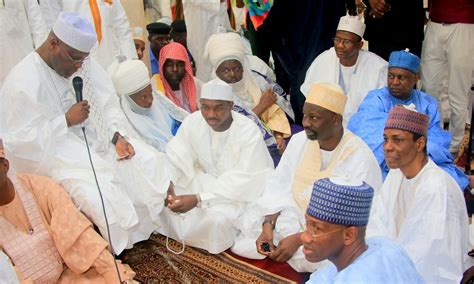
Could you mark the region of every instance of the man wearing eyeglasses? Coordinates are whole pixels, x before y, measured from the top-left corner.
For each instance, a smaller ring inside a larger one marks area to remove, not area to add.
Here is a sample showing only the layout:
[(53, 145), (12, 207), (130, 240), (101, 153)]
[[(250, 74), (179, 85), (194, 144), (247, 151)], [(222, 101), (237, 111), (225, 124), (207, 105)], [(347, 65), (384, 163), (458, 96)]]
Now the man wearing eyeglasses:
[(387, 87), (371, 91), (361, 104), (357, 113), (353, 115), (349, 123), (348, 128), (353, 132), (364, 140), (372, 150), (377, 159), (382, 170), (384, 177), (388, 174), (389, 168), (385, 160), (383, 150), (383, 130), (389, 113), (392, 108), (397, 105), (414, 105), (417, 111), (430, 116), (430, 124), (428, 134), (428, 144), (427, 146), (428, 154), (433, 161), (452, 176), (457, 182), (461, 189), (465, 189), (469, 183), (468, 179), (464, 173), (453, 164), (453, 158), (449, 151), (449, 146), (452, 135), (440, 128), (440, 115), (438, 111), (436, 99), (429, 95), (413, 88), (419, 78), (420, 62), (419, 57), (407, 51), (393, 51), (390, 56), (388, 68)]
[[(164, 155), (137, 138), (120, 107), (119, 101), (110, 77), (94, 59), (89, 57), (92, 48), (97, 42), (95, 30), (87, 19), (77, 13), (61, 12), (46, 41), (36, 50), (32, 52), (13, 68), (6, 80), (0, 96), (0, 128), (4, 136), (5, 148), (11, 153), (10, 160), (17, 171), (48, 176), (63, 186), (79, 209), (99, 228), (102, 236), (107, 237), (109, 227), (114, 252), (119, 253), (139, 241), (147, 239), (156, 228), (169, 184), (163, 165)], [(82, 92), (84, 100), (77, 102), (71, 82), (72, 76), (76, 82), (75, 76), (82, 78)], [(95, 175), (101, 190), (103, 204), (96, 184)], [(93, 161), (95, 172), (91, 167), (89, 156)], [(107, 215), (108, 225), (104, 216), (103, 206)], [(86, 138), (81, 128), (85, 129)]]
[(336, 177), (317, 181), (314, 185), (310, 201), (305, 215), (306, 221), (306, 227), (300, 237), (306, 259), (311, 262), (319, 262), (328, 259), (328, 265), (324, 268), (314, 272), (307, 283), (425, 283), (421, 277), (406, 252), (391, 240), (381, 237), (365, 239), (365, 233), (368, 222), (374, 191), (371, 187), (364, 182), (353, 178)]
[(357, 112), (358, 107), (369, 91), (386, 86), (387, 62), (376, 54), (361, 49), (363, 45), (362, 38), (366, 25), (355, 16), (345, 16), (340, 19), (335, 36), (333, 39), (334, 46), (321, 54), (313, 61), (306, 74), (305, 80), (301, 88), (302, 93), (306, 96), (312, 83), (319, 81), (330, 82), (338, 84), (342, 87), (347, 97), (347, 101), (343, 116), (344, 118), (343, 125), (346, 127), (349, 120), (354, 113)]

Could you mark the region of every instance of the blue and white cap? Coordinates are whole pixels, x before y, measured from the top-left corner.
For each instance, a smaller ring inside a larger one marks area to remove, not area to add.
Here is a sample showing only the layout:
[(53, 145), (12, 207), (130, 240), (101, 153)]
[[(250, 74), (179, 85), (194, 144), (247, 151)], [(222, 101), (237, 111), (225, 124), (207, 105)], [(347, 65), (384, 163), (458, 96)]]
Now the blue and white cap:
[(373, 188), (364, 182), (360, 181), (350, 180), (342, 178), (325, 178), (317, 181), (314, 185), (310, 201), (306, 213), (310, 216), (323, 221), (335, 224), (358, 226), (364, 226), (368, 223), (373, 196), (374, 192)]

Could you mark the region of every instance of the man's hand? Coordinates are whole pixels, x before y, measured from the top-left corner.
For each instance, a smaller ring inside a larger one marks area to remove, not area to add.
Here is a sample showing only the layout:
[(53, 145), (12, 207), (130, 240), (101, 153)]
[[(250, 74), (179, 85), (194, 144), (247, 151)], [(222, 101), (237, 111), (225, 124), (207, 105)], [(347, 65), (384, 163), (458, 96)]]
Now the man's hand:
[(89, 115), (90, 106), (89, 106), (87, 101), (83, 100), (71, 106), (66, 113), (65, 116), (67, 122), (67, 126), (70, 127), (81, 123), (87, 119)]
[(174, 196), (170, 195), (167, 199), (168, 199), (168, 208), (174, 212), (179, 213), (184, 213), (196, 207), (198, 200), (196, 195), (186, 195)]
[(176, 197), (176, 195), (174, 189), (174, 185), (171, 181), (170, 183), (167, 191), (167, 198), (165, 200), (165, 206), (168, 206), (169, 202), (169, 199), (171, 199), (175, 197)]
[(262, 114), (264, 112), (274, 104), (277, 102), (277, 95), (270, 89), (269, 89), (264, 92), (263, 92), (259, 102), (254, 108), (253, 111), (259, 118)]
[(135, 152), (133, 146), (121, 136), (117, 139), (116, 145), (115, 143), (116, 152), (119, 161), (131, 159), (135, 154)]
[(280, 241), (277, 248), (267, 256), (273, 260), (279, 262), (284, 262), (288, 261), (302, 244), (300, 240), (300, 233), (299, 233), (288, 236)]
[(282, 134), (278, 133), (277, 133), (275, 134), (274, 134), (277, 145), (280, 155), (282, 155), (286, 148), (286, 144), (285, 139), (284, 139)]
[[(273, 243), (273, 231), (272, 224), (270, 223), (266, 223), (262, 225), (262, 232), (258, 238), (257, 237), (256, 244), (257, 252), (263, 255), (264, 255), (268, 256), (271, 252), (275, 250), (275, 247)], [(269, 244), (270, 252), (269, 252), (264, 250), (263, 247), (262, 247), (264, 243), (268, 243)]]

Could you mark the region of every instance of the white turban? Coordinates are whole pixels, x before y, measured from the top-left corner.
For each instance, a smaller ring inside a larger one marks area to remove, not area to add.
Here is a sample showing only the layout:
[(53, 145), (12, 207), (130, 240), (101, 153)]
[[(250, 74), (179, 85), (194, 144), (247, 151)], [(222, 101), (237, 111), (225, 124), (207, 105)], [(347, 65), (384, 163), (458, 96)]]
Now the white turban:
[(114, 84), (116, 91), (119, 96), (132, 95), (150, 85), (150, 79), (148, 69), (144, 63), (140, 60), (125, 60), (121, 57), (117, 57), (113, 64), (108, 68), (108, 72), (110, 75)]
[(221, 33), (219, 34), (215, 34), (210, 37), (207, 43), (204, 53), (205, 58), (208, 58), (215, 70), (225, 60), (235, 59), (239, 61), (239, 62), (243, 62), (245, 57), (245, 48), (240, 37), (237, 33)]
[(362, 38), (364, 34), (365, 30), (365, 24), (356, 16), (351, 16), (347, 15), (342, 17), (341, 17), (338, 25), (337, 30), (350, 32), (355, 34), (361, 37)]
[(233, 95), (232, 88), (230, 85), (223, 81), (219, 79), (214, 79), (204, 84), (203, 84), (201, 92), (201, 99), (220, 100), (229, 101), (233, 101)]
[(55, 35), (63, 42), (72, 48), (77, 50), (83, 52), (89, 53), (92, 48), (97, 42), (97, 38), (94, 27), (92, 25), (86, 18), (77, 13), (65, 12), (61, 12), (54, 25), (52, 29)]

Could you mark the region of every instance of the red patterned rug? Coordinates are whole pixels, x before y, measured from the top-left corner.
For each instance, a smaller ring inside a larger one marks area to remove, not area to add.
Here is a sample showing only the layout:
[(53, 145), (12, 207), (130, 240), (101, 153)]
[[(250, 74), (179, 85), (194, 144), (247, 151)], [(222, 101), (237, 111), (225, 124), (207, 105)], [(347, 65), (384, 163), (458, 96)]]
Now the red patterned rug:
[[(143, 283), (193, 283), (197, 282), (216, 283), (238, 282), (243, 283), (294, 283), (303, 281), (302, 275), (296, 272), (286, 263), (276, 263), (270, 264), (270, 260), (256, 261), (252, 261), (244, 259), (227, 252), (216, 255), (210, 254), (203, 250), (190, 247), (187, 247), (182, 254), (177, 255), (169, 251), (166, 247), (166, 239), (163, 235), (152, 235), (149, 240), (137, 244), (131, 249), (124, 252), (120, 257), (124, 263), (128, 263), (137, 274), (136, 279)], [(182, 245), (173, 240), (170, 240), (169, 246), (175, 251), (179, 251)]]

